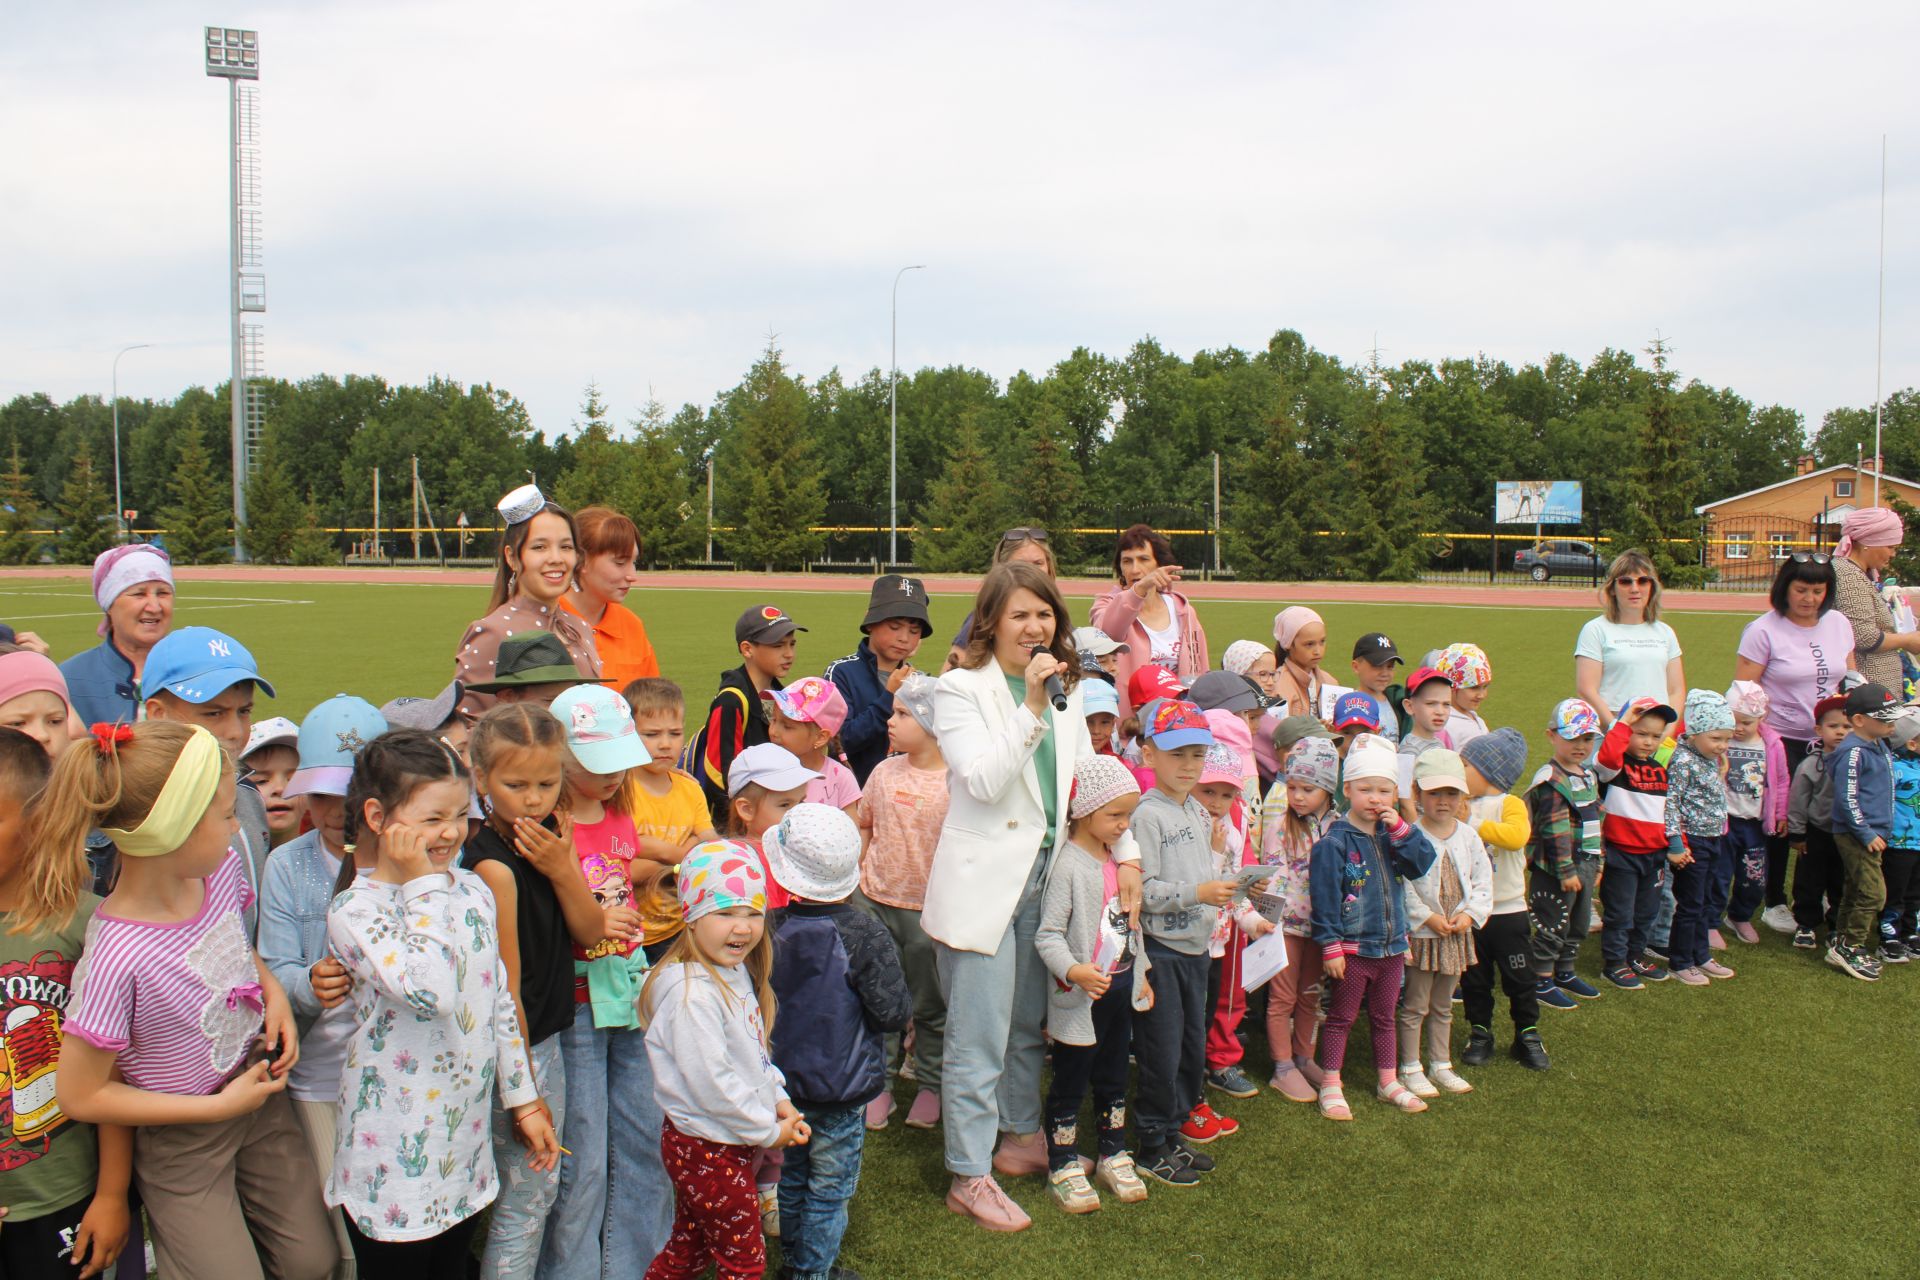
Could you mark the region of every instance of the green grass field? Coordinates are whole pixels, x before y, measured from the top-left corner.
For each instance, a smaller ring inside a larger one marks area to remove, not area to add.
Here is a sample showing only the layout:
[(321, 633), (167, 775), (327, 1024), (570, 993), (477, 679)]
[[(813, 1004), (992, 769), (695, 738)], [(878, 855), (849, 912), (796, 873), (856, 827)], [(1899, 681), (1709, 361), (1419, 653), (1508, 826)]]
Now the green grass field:
[[(1914, 1030), (1920, 1015), (1920, 965), (1893, 968), (1873, 987), (1844, 977), (1764, 930), (1759, 948), (1734, 947), (1738, 979), (1701, 990), (1668, 983), (1543, 1016), (1553, 1071), (1536, 1077), (1502, 1057), (1470, 1074), (1478, 1091), (1403, 1117), (1354, 1089), (1356, 1121), (1337, 1126), (1272, 1094), (1222, 1109), (1244, 1121), (1243, 1133), (1212, 1146), (1221, 1166), (1199, 1189), (1154, 1188), (1150, 1201), (1071, 1220), (1053, 1209), (1038, 1178), (1009, 1183), (1037, 1225), (1017, 1237), (992, 1237), (944, 1211), (939, 1135), (894, 1128), (872, 1137), (843, 1261), (868, 1277), (1096, 1277), (1466, 1275), (1631, 1276), (1673, 1274), (1851, 1277), (1902, 1273), (1914, 1259), (1915, 1215), (1904, 1184), (1920, 1113)], [(318, 699), (344, 689), (378, 702), (401, 693), (431, 694), (447, 681), (455, 639), (486, 602), (479, 587), (189, 583), (181, 594), (176, 621), (226, 629), (249, 646), (281, 694), (256, 712), (297, 718)], [(1497, 679), (1484, 713), (1538, 740), (1547, 708), (1571, 691), (1571, 646), (1586, 611), (1327, 604), (1336, 674), (1355, 634), (1385, 629), (1407, 654), (1461, 639), (1487, 648)], [(759, 597), (749, 592), (652, 590), (629, 600), (647, 623), (665, 669), (701, 707), (730, 656), (731, 619)], [(81, 582), (0, 584), (0, 617), (41, 633), (63, 657), (93, 642), (97, 614)], [(809, 631), (795, 673), (813, 672), (854, 647), (864, 596), (812, 593), (779, 600)], [(1725, 687), (1742, 616), (1673, 615), (1694, 684)], [(1207, 602), (1198, 606), (1216, 655), (1233, 639), (1267, 637), (1273, 606)], [(964, 599), (935, 597), (936, 636), (944, 642), (968, 607)], [(1248, 1073), (1264, 1080), (1268, 1063), (1256, 1033)], [(1366, 1080), (1364, 1036), (1356, 1036), (1351, 1079)]]

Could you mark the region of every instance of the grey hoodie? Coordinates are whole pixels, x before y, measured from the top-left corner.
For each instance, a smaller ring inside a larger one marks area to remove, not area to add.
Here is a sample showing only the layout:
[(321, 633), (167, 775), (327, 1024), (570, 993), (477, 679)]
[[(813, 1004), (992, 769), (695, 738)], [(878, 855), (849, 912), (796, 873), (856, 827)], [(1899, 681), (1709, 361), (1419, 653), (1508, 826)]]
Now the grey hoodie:
[(1173, 950), (1196, 956), (1206, 956), (1218, 908), (1198, 903), (1197, 886), (1216, 877), (1211, 849), (1212, 818), (1192, 795), (1180, 806), (1156, 786), (1145, 793), (1134, 814), (1131, 828), (1139, 847), (1143, 887), (1142, 928), (1148, 936)]
[(646, 993), (646, 1044), (655, 1079), (655, 1094), (665, 1114), (682, 1133), (727, 1145), (770, 1146), (778, 1136), (777, 1104), (788, 1099), (782, 1074), (771, 1062), (757, 999), (743, 965), (718, 969), (719, 982), (697, 961), (667, 965), (658, 972)]

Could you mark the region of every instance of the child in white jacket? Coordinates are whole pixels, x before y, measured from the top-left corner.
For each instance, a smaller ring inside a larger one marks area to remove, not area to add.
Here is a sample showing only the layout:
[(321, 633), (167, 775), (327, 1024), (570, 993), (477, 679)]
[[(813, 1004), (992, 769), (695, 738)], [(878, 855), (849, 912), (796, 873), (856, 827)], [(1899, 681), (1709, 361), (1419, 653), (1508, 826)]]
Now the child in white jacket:
[(758, 856), (744, 844), (722, 840), (699, 845), (680, 864), (678, 892), (687, 926), (646, 980), (639, 999), (656, 1094), (664, 1114), (661, 1149), (677, 1201), (672, 1237), (647, 1271), (648, 1280), (701, 1275), (711, 1263), (720, 1274), (759, 1274), (765, 1269), (765, 1245), (752, 1168), (755, 1148), (780, 1148), (808, 1141), (811, 1129), (787, 1097), (782, 1076), (769, 1057), (768, 1040), (774, 1012), (770, 983), (772, 944), (765, 927), (766, 881)]
[[(1467, 782), (1459, 754), (1440, 748), (1423, 754), (1415, 763), (1413, 781), (1420, 828), (1439, 854), (1425, 875), (1404, 882), (1410, 951), (1398, 1021), (1400, 1082), (1421, 1098), (1471, 1091), (1472, 1085), (1452, 1070), (1451, 1059), (1452, 997), (1462, 975), (1475, 960), (1473, 930), (1485, 924), (1492, 906), (1492, 866), (1482, 840), (1472, 826), (1458, 819), (1466, 810)], [(1423, 1025), (1428, 1039), (1430, 1071), (1422, 1071), (1418, 1045)]]

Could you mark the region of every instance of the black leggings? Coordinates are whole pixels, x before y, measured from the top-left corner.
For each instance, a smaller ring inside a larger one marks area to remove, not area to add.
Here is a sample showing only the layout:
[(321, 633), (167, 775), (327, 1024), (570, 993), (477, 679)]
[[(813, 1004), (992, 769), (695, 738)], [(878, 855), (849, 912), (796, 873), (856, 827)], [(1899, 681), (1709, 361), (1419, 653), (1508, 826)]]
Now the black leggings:
[[(1787, 883), (1789, 854), (1787, 836), (1767, 834), (1765, 838), (1766, 860), (1766, 877), (1764, 905), (1769, 908), (1789, 902)], [(1783, 737), (1781, 741), (1785, 754), (1786, 774), (1789, 784), (1794, 774), (1811, 749), (1812, 742)]]
[(359, 1280), (465, 1280), (471, 1260), (473, 1240), (483, 1216), (474, 1213), (435, 1237), (408, 1241), (378, 1241), (365, 1236), (350, 1217), (345, 1217)]

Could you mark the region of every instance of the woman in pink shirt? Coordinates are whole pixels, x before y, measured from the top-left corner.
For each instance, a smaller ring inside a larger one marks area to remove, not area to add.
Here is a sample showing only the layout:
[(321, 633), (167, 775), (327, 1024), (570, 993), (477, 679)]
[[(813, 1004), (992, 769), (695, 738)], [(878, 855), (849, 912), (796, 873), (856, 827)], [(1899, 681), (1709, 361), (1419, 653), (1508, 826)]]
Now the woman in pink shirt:
[(1118, 583), (1093, 603), (1090, 613), (1091, 624), (1129, 647), (1118, 655), (1115, 684), (1122, 692), (1120, 718), (1124, 720), (1132, 713), (1124, 692), (1135, 668), (1152, 663), (1173, 672), (1184, 685), (1211, 667), (1206, 638), (1197, 613), (1186, 598), (1172, 590), (1182, 574), (1168, 539), (1147, 525), (1138, 523), (1120, 533), (1113, 566)]

